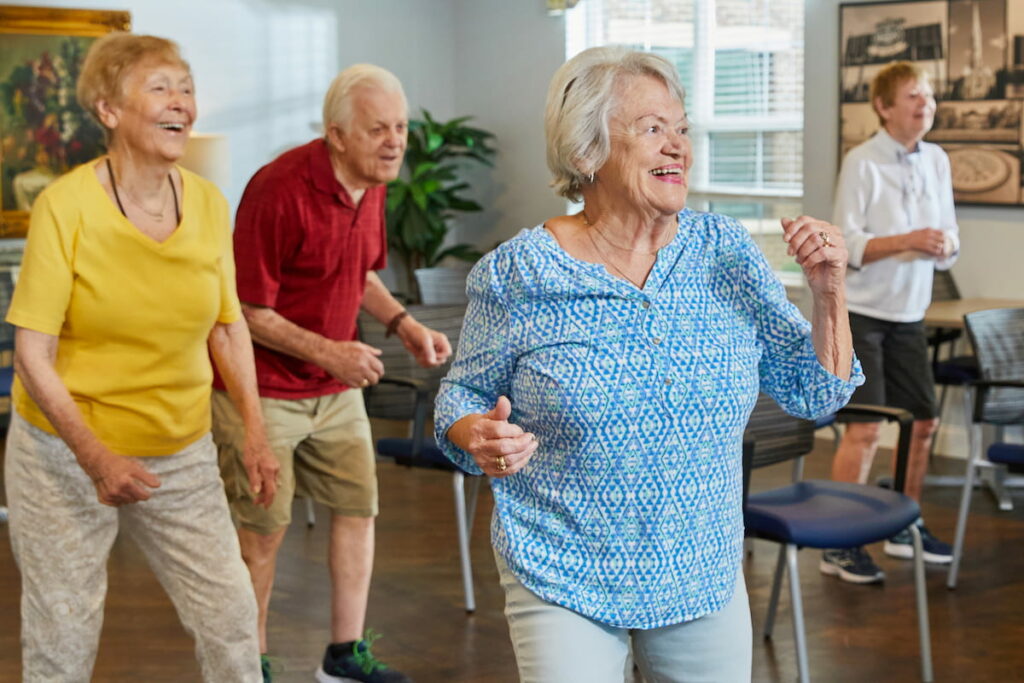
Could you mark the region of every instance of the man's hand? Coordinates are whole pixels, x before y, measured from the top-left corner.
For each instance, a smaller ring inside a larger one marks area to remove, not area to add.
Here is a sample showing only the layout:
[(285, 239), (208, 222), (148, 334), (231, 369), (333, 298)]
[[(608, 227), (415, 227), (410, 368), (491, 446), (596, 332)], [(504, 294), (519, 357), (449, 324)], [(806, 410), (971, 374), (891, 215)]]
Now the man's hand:
[(324, 339), (317, 363), (337, 379), (349, 387), (360, 388), (376, 384), (384, 373), (384, 367), (379, 358), (381, 350), (358, 341), (337, 341)]
[(922, 228), (905, 234), (906, 248), (918, 251), (933, 257), (941, 258), (945, 255), (946, 247), (946, 234), (941, 230), (930, 228)]
[(117, 507), (147, 500), (151, 497), (150, 489), (158, 488), (161, 484), (159, 478), (145, 469), (139, 462), (132, 458), (118, 455), (108, 451), (104, 454), (97, 456), (86, 470), (96, 488), (98, 501), (105, 505)]
[(444, 334), (426, 327), (410, 316), (406, 316), (401, 321), (397, 329), (397, 333), (404, 346), (415, 358), (422, 367), (429, 368), (438, 366), (446, 362), (450, 356), (452, 351), (449, 341)]
[(277, 478), (280, 468), (280, 464), (270, 448), (264, 434), (251, 435), (247, 433), (244, 446), (243, 457), (243, 463), (248, 479), (250, 491), (256, 504), (268, 509), (275, 497), (277, 486)]
[(500, 396), (494, 408), (484, 414), (476, 414), (463, 417), (449, 428), (447, 436), (456, 445), (472, 455), (478, 466), (489, 476), (499, 478), (510, 476), (523, 469), (538, 447), (538, 442), (534, 434), (526, 432), (519, 426), (508, 422), (511, 411), (511, 405), (508, 397)]

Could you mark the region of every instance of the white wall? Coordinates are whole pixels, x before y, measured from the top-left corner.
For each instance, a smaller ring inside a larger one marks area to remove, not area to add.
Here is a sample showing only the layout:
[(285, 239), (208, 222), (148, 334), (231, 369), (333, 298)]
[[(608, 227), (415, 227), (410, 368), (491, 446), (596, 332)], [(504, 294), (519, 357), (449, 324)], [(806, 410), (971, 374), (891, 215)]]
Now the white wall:
[[(830, 217), (838, 164), (839, 104), (839, 0), (805, 0), (805, 132), (804, 155), (805, 211), (812, 215)], [(1024, 298), (1024, 268), (1021, 263), (1024, 252), (1024, 208), (957, 207), (957, 215), (961, 233), (961, 256), (952, 271), (963, 296)], [(937, 450), (946, 454), (962, 456), (966, 451), (961, 392), (950, 391)]]
[(565, 31), (563, 18), (549, 16), (541, 0), (455, 0), (456, 30), (455, 106), (457, 113), (476, 116), (474, 123), (496, 134), (499, 151), (494, 170), (473, 173), (474, 197), (486, 208), (483, 213), (466, 217), (460, 226), (459, 239), (490, 248), (495, 242), (509, 238), (525, 227), (533, 227), (549, 217), (565, 213), (565, 202), (554, 194), (548, 186), (550, 175), (546, 167), (543, 127), (543, 108), (548, 84), (554, 72), (565, 60)]
[[(222, 189), (234, 207), (252, 173), (279, 153), (318, 135), (322, 98), (337, 70), (357, 61), (377, 63), (395, 72), (405, 85), (413, 113), (422, 105), (444, 116), (452, 115), (454, 98), (454, 27), (451, 0), (380, 0), (373, 2), (342, 0), (177, 0), (172, 2), (111, 0), (101, 3), (105, 9), (131, 11), (133, 31), (165, 36), (178, 42), (186, 59), (191, 63), (197, 87), (199, 114), (195, 127), (198, 132), (227, 134), (231, 152), (231, 184)], [(8, 0), (9, 4), (82, 7), (82, 0)]]

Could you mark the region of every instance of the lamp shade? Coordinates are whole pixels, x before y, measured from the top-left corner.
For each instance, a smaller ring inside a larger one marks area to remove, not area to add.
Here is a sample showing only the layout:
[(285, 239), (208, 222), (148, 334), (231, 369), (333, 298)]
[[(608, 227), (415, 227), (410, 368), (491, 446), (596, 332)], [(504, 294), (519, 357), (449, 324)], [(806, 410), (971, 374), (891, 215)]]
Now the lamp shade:
[(183, 156), (178, 162), (181, 166), (203, 177), (212, 182), (220, 188), (222, 192), (226, 191), (230, 184), (230, 156), (228, 139), (225, 135), (202, 133), (191, 133)]

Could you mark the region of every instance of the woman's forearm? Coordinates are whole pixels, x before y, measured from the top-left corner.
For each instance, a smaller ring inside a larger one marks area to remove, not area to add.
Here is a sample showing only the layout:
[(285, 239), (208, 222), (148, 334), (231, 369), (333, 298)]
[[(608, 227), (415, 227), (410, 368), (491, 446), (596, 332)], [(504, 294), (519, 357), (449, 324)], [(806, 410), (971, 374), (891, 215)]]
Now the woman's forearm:
[(61, 438), (75, 455), (81, 467), (95, 480), (98, 464), (112, 453), (86, 424), (82, 414), (55, 368), (58, 340), (55, 336), (19, 327), (16, 331), (15, 371), (29, 395), (44, 414)]
[(245, 423), (247, 432), (258, 430), (260, 434), (264, 427), (258, 393), (252, 344), (248, 328), (244, 318), (232, 323), (215, 325), (208, 338), (208, 345), (213, 359), (219, 371), (229, 395)]
[(832, 374), (844, 380), (849, 380), (852, 366), (853, 355), (852, 340), (849, 324), (849, 318), (844, 293), (840, 291), (835, 293), (814, 295), (812, 318), (812, 340), (816, 355), (821, 365)]

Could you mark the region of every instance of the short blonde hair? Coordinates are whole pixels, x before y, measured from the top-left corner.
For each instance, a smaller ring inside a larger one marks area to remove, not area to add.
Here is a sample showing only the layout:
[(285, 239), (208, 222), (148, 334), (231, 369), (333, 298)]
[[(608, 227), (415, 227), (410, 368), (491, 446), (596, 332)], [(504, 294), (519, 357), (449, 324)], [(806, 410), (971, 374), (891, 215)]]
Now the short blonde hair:
[(96, 108), (99, 101), (117, 102), (123, 94), (124, 80), (132, 68), (142, 63), (171, 64), (190, 72), (190, 66), (181, 56), (178, 45), (170, 40), (154, 36), (115, 32), (101, 37), (92, 44), (84, 60), (77, 84), (77, 96), (79, 103), (102, 125)]
[(545, 128), (548, 166), (553, 176), (551, 185), (557, 194), (580, 202), (582, 188), (587, 179), (607, 161), (610, 151), (609, 119), (615, 105), (615, 84), (626, 76), (652, 76), (662, 81), (685, 108), (685, 93), (674, 66), (664, 58), (651, 53), (636, 51), (623, 47), (595, 47), (583, 51), (562, 65), (555, 73), (548, 90), (545, 114)]
[(381, 67), (370, 64), (355, 64), (341, 71), (335, 78), (329, 88), (323, 103), (323, 124), (325, 135), (331, 124), (339, 125), (343, 129), (349, 124), (353, 115), (353, 91), (360, 87), (376, 87), (388, 92), (396, 92), (400, 94), (407, 110), (408, 104), (401, 82), (393, 73)]
[(893, 105), (898, 89), (907, 81), (929, 82), (930, 78), (928, 73), (920, 65), (907, 61), (897, 61), (889, 64), (877, 73), (871, 82), (869, 96), (872, 107), (878, 117), (880, 125), (884, 126), (885, 122), (876, 105), (876, 100), (880, 99), (883, 106), (889, 107)]

